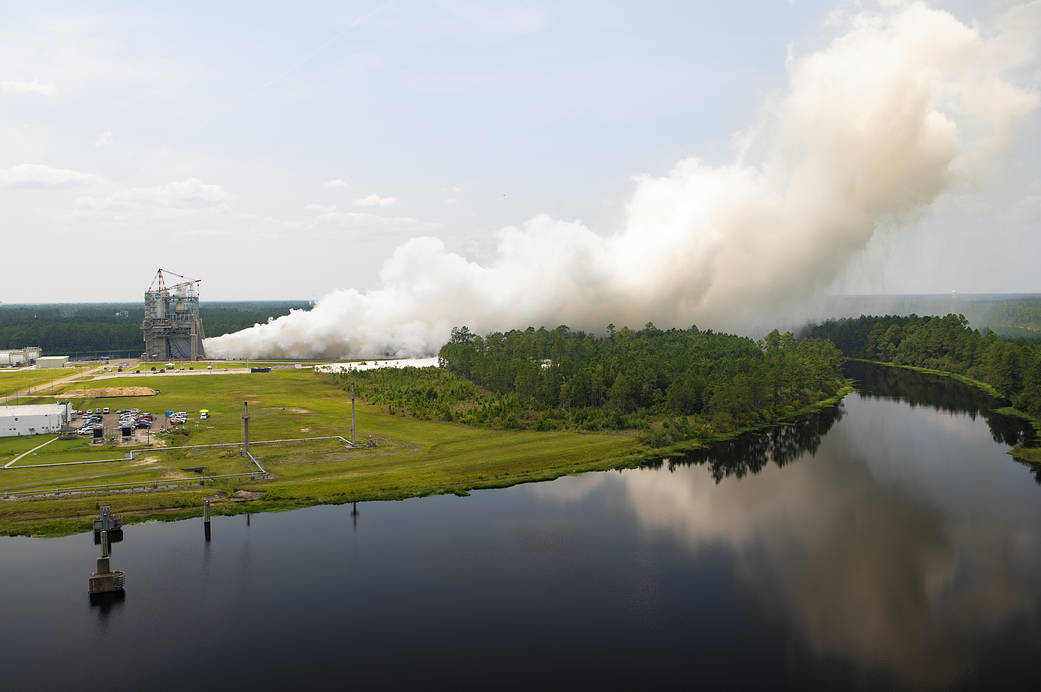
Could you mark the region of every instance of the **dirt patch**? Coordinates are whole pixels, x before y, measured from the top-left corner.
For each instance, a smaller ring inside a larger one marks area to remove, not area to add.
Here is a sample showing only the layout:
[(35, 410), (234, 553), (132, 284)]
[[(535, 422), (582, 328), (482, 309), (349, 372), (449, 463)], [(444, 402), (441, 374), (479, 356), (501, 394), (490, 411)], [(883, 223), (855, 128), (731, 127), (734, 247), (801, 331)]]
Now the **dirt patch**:
[(311, 428), (309, 427), (299, 428), (299, 432), (303, 433), (307, 433), (311, 432)]
[(156, 390), (146, 387), (111, 387), (105, 388), (72, 390), (61, 393), (60, 397), (73, 399), (88, 398), (127, 397), (144, 396), (153, 396), (157, 394)]
[(309, 414), (314, 412), (308, 409), (296, 407), (283, 407), (283, 411), (298, 414)]
[(255, 500), (259, 499), (263, 496), (263, 492), (259, 492), (242, 490), (237, 490), (231, 498), (231, 502), (242, 502)]
[(146, 456), (137, 461), (130, 464), (130, 466), (138, 467), (152, 465), (156, 464), (158, 461), (158, 457), (154, 456)]
[(204, 497), (204, 499), (212, 502), (224, 499), (228, 497), (227, 493), (223, 491), (218, 491), (216, 494)]

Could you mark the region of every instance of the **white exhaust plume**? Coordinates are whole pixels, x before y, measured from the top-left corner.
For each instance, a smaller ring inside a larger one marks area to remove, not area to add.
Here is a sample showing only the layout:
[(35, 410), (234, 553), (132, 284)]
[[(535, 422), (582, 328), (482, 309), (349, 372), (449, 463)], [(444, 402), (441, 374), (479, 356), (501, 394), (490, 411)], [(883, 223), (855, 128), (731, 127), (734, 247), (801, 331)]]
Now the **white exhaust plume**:
[(381, 269), (382, 288), (370, 291), (342, 290), (327, 295), (315, 306), (239, 332), (206, 340), (206, 353), (226, 357), (301, 357), (334, 358), (386, 354), (401, 357), (435, 353), (455, 325), (469, 325), (475, 332), (560, 324), (598, 332), (610, 323), (734, 329), (772, 319), (826, 288), (880, 227), (906, 224), (955, 183), (972, 183), (1010, 148), (1016, 131), (1039, 106), (1037, 91), (1013, 84), (1014, 74), (1036, 72), (1041, 19), (1041, 1), (1006, 12), (988, 33), (917, 3), (852, 16), (845, 33), (818, 52), (787, 58), (787, 88), (766, 106), (752, 130), (740, 134), (741, 152), (730, 165), (714, 166), (695, 158), (680, 161), (666, 177), (639, 177), (622, 231), (612, 236), (600, 236), (578, 221), (566, 222), (539, 215), (520, 226), (501, 230), (496, 257), (485, 267), (449, 251), (438, 238), (418, 237), (399, 246)]

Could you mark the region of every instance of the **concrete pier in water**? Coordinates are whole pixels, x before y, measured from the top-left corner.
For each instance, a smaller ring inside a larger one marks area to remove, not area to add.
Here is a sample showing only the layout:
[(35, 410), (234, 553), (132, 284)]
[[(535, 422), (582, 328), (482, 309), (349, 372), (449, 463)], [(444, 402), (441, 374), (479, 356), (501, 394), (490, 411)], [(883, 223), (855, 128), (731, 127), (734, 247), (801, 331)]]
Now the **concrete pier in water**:
[(101, 534), (101, 555), (97, 560), (97, 571), (89, 575), (88, 584), (88, 594), (97, 594), (118, 592), (124, 590), (125, 578), (125, 572), (118, 570), (113, 571), (110, 567), (110, 556), (108, 532), (102, 529)]

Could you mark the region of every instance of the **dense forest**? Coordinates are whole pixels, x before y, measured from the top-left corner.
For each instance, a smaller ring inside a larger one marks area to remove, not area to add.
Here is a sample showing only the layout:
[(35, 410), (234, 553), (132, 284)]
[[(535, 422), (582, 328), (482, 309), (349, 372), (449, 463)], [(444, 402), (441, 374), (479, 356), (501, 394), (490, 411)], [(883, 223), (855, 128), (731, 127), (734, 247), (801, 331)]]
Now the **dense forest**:
[(988, 330), (996, 333), (999, 337), (1020, 340), (1041, 341), (1041, 299), (1033, 297), (1015, 300), (1009, 299), (982, 302), (972, 307), (972, 312), (965, 312), (971, 323), (975, 325), (985, 325)]
[[(40, 346), (45, 355), (139, 355), (143, 348), (141, 329), (144, 308), (143, 303), (0, 305), (0, 349)], [(308, 302), (205, 302), (200, 304), (200, 316), (206, 336), (217, 336), (242, 329), (288, 313), (290, 309), (311, 307)]]
[(837, 317), (854, 317), (858, 315), (908, 315), (912, 314), (927, 315), (963, 314), (972, 326), (982, 332), (993, 331), (1001, 338), (1041, 341), (1041, 294), (929, 294), (925, 295), (884, 295), (836, 296), (829, 300), (827, 309), (829, 313)]
[(773, 332), (762, 341), (697, 329), (661, 331), (650, 324), (638, 332), (609, 325), (609, 336), (598, 337), (561, 326), (553, 330), (531, 328), (479, 336), (464, 327), (453, 329), (451, 340), (439, 352), (440, 369), (380, 369), (339, 375), (345, 387), (355, 387), (360, 395), (395, 412), (494, 427), (548, 429), (642, 429), (644, 440), (656, 445), (774, 421), (802, 407), (833, 395), (842, 384), (840, 351), (827, 341), (811, 338), (797, 341), (792, 334)]
[(826, 321), (807, 330), (810, 336), (831, 340), (846, 356), (953, 372), (990, 384), (1018, 408), (1036, 418), (1041, 417), (1041, 344), (1024, 341), (1003, 340), (993, 333), (982, 333), (971, 328), (964, 316), (949, 314), (943, 317), (895, 316), (876, 316)]

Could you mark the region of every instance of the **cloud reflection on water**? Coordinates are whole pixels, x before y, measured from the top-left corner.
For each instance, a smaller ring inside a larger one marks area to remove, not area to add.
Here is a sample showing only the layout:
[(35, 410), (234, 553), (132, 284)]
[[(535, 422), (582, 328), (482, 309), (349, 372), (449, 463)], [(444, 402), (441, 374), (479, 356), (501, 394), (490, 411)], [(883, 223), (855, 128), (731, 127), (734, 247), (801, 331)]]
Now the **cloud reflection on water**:
[[(856, 398), (851, 400), (855, 413), (825, 436), (780, 435), (784, 464), (704, 457), (691, 466), (673, 464), (672, 473), (645, 468), (621, 474), (592, 474), (538, 487), (537, 495), (565, 504), (596, 495), (625, 498), (641, 528), (672, 536), (696, 554), (702, 549), (728, 547), (736, 576), (760, 602), (762, 609), (788, 617), (815, 656), (850, 661), (866, 672), (891, 675), (896, 683), (918, 688), (950, 686), (974, 670), (982, 651), (1014, 616), (1037, 610), (1041, 547), (1030, 527), (1010, 522), (1012, 516), (1040, 518), (1035, 508), (979, 513), (979, 505), (959, 511), (956, 502), (942, 501), (923, 489), (911, 470), (921, 449), (903, 458), (910, 474), (905, 478), (872, 466), (872, 448), (857, 447), (863, 436), (851, 433), (864, 421), (877, 424), (878, 402), (860, 402), (876, 410), (862, 422)], [(934, 441), (930, 455), (956, 455), (966, 440), (939, 426), (916, 431)], [(905, 404), (887, 405), (888, 416), (935, 420), (934, 409), (913, 411)], [(792, 438), (802, 439), (802, 455), (792, 455)], [(730, 462), (740, 467), (740, 473), (727, 473)], [(933, 466), (937, 459), (918, 461)]]

